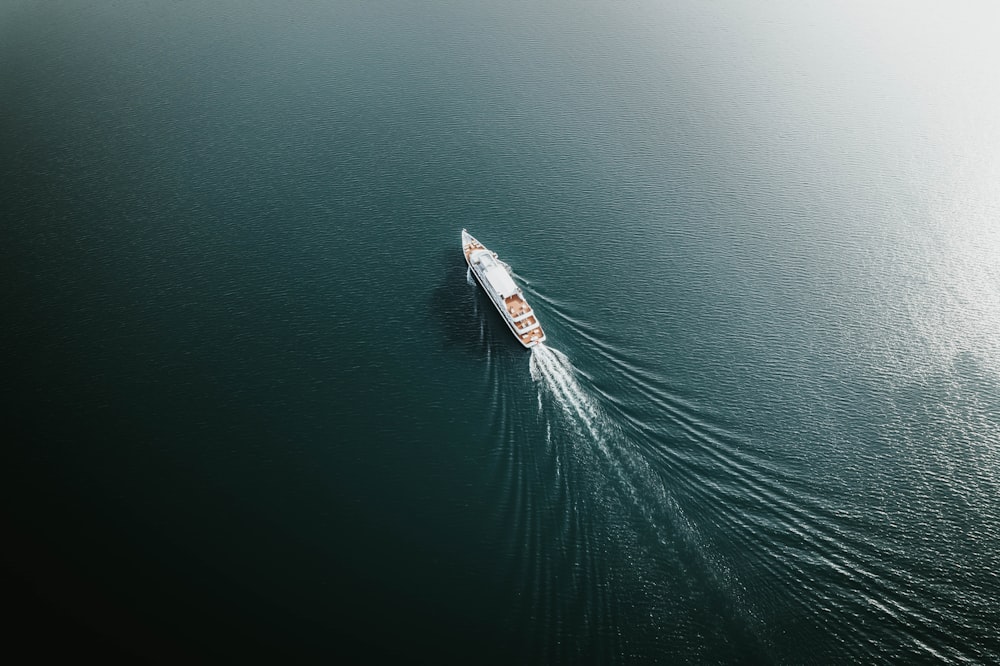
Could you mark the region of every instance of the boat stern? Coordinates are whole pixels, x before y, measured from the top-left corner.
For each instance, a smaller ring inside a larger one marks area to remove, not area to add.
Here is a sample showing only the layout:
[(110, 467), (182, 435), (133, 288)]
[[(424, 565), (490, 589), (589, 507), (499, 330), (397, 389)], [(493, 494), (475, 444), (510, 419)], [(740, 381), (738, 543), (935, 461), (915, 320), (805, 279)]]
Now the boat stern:
[(546, 341), (547, 337), (543, 331), (539, 327), (538, 331), (540, 335), (530, 337), (526, 339), (523, 337), (518, 336), (518, 340), (525, 348), (529, 349), (535, 346), (542, 344)]

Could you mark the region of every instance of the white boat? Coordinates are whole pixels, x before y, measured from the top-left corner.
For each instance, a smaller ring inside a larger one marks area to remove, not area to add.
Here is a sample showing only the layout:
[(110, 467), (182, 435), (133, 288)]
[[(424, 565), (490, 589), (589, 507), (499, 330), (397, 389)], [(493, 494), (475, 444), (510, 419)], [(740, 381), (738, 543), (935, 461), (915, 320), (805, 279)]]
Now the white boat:
[(513, 280), (505, 265), (500, 262), (496, 254), (489, 250), (463, 228), (462, 233), (462, 242), (465, 259), (474, 277), (487, 294), (518, 341), (527, 349), (545, 341), (546, 337), (531, 306), (526, 301), (521, 290)]

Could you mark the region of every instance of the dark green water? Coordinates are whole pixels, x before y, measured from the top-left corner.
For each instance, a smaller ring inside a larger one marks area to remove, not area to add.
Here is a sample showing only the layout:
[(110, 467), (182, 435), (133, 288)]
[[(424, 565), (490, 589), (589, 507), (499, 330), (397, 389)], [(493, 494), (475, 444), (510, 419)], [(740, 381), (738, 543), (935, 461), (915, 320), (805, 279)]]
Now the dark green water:
[[(978, 3), (631, 3), (89, 2), (5, 2), (0, 10), (0, 196), (4, 403), (7, 419), (3, 488), (7, 598), (24, 648), (170, 662), (324, 662), (336, 659), (477, 663), (996, 663), (1000, 657), (1000, 101), (995, 6)], [(548, 349), (522, 350), (466, 274), (459, 244), (464, 226), (510, 264), (549, 334)]]

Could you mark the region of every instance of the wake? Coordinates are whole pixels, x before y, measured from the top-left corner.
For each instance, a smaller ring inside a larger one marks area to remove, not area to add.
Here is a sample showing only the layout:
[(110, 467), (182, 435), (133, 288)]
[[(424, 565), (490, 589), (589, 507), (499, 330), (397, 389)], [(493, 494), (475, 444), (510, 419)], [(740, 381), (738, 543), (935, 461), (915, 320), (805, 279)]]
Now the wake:
[[(661, 544), (670, 545), (667, 524), (677, 522), (679, 507), (667, 491), (659, 475), (653, 470), (626, 436), (604, 412), (599, 405), (578, 380), (576, 370), (567, 356), (556, 349), (541, 344), (532, 348), (529, 366), (532, 379), (539, 385), (539, 397), (547, 396), (553, 400), (578, 435), (592, 445), (603, 461), (602, 469), (611, 474), (608, 479), (642, 517), (647, 526), (652, 528)], [(672, 520), (661, 514), (664, 509), (675, 516)]]
[[(599, 427), (603, 420), (597, 405), (585, 391), (576, 378), (574, 368), (566, 355), (556, 349), (540, 344), (532, 347), (529, 366), (532, 379), (555, 400), (567, 418), (587, 435), (607, 452), (605, 439)], [(542, 400), (541, 390), (538, 398)]]
[(540, 407), (545, 398), (551, 399), (582, 441), (579, 454), (595, 453), (601, 460), (594, 472), (602, 472), (606, 479), (660, 545), (674, 554), (682, 568), (696, 571), (710, 580), (713, 588), (722, 596), (721, 603), (729, 609), (730, 621), (752, 636), (757, 633), (749, 627), (753, 621), (728, 566), (713, 554), (714, 549), (684, 512), (663, 478), (651, 465), (638, 446), (601, 407), (579, 380), (577, 371), (567, 356), (556, 349), (540, 344), (531, 349), (529, 364), (531, 377), (538, 386)]

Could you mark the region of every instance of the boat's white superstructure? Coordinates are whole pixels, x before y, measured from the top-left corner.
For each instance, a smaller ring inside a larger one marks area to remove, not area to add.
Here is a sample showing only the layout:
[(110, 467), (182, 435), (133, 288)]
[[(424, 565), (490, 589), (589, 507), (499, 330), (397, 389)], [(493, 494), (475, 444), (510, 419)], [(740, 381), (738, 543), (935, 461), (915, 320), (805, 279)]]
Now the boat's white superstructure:
[(525, 300), (522, 291), (516, 284), (504, 265), (498, 259), (496, 254), (488, 249), (463, 229), (462, 234), (462, 242), (465, 259), (472, 273), (502, 316), (508, 327), (523, 346), (528, 348), (545, 341), (546, 337), (532, 309)]

